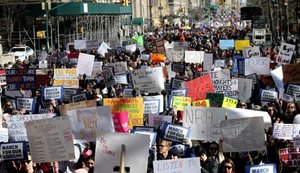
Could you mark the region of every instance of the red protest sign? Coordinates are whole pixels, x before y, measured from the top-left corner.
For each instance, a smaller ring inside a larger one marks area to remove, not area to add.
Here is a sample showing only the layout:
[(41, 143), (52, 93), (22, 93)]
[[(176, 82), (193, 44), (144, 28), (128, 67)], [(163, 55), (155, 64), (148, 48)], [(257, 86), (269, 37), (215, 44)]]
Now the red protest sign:
[(210, 74), (205, 74), (207, 75), (202, 76), (188, 82), (185, 82), (185, 85), (188, 89), (188, 96), (192, 98), (192, 101), (201, 100), (206, 98), (206, 93), (209, 92), (214, 92), (214, 87), (211, 80)]
[(280, 149), (279, 152), (280, 159), (289, 167), (299, 167), (300, 165), (300, 148), (283, 148), (285, 149)]

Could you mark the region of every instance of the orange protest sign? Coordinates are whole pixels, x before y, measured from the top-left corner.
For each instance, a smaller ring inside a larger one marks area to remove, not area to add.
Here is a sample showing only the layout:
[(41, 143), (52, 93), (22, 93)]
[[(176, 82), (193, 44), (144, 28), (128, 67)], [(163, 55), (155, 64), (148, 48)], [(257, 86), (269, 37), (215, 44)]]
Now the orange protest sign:
[(151, 62), (164, 62), (165, 60), (165, 55), (164, 54), (152, 53), (150, 56)]
[(192, 102), (192, 106), (206, 107), (210, 107), (210, 104), (209, 99), (204, 99), (206, 100), (199, 100)]

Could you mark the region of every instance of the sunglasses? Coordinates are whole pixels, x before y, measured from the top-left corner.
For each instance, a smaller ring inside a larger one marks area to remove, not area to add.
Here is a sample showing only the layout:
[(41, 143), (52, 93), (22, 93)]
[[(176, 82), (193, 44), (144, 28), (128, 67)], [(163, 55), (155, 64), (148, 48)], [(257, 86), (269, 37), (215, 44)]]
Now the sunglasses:
[(223, 166), (223, 169), (229, 169), (229, 170), (233, 168), (230, 166)]

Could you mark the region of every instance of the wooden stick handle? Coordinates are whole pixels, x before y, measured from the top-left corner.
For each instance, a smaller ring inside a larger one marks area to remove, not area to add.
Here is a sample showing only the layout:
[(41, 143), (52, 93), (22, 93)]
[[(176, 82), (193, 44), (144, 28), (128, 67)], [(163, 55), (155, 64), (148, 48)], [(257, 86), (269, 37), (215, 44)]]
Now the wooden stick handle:
[(120, 164), (120, 166), (119, 173), (125, 173), (125, 144), (122, 144), (121, 147)]

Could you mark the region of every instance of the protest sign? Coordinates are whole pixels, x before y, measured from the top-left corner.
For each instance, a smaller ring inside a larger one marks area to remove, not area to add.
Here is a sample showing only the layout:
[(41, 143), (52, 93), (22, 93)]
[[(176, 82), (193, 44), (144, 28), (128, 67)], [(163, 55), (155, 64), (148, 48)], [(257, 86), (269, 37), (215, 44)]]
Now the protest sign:
[(67, 104), (59, 105), (59, 108), (61, 115), (67, 115), (67, 111), (72, 110), (81, 109), (85, 108), (96, 107), (97, 105), (97, 104), (96, 100), (85, 100), (87, 101), (76, 102)]
[(215, 68), (219, 68), (226, 67), (226, 61), (221, 59), (217, 59), (219, 60), (215, 60), (214, 65)]
[(200, 164), (199, 158), (195, 157), (196, 158), (188, 158), (172, 160), (161, 160), (153, 161), (153, 163), (154, 173), (182, 173), (186, 172), (191, 173), (201, 173)]
[(140, 60), (145, 61), (149, 61), (150, 57), (150, 54), (141, 54), (140, 56)]
[(221, 131), (222, 136), (224, 140), (223, 143), (223, 148), (224, 152), (239, 152), (254, 151), (265, 150), (266, 148), (264, 144), (265, 142), (264, 125), (263, 118), (261, 117), (253, 117), (251, 118), (230, 119), (221, 121), (220, 125)]
[(287, 94), (293, 96), (300, 96), (300, 85), (298, 85), (288, 84), (286, 91), (285, 89), (286, 93)]
[(50, 119), (35, 120), (31, 121), (25, 122), (30, 150), (33, 163), (40, 163), (56, 161), (64, 161), (76, 159), (75, 158), (72, 131), (70, 122), (68, 117), (64, 116), (62, 117), (58, 117)]
[(213, 53), (205, 53), (204, 56), (203, 66), (203, 70), (210, 71), (212, 69), (213, 63)]
[(88, 52), (93, 50), (97, 50), (99, 48), (99, 44), (98, 40), (85, 40), (85, 43), (86, 49)]
[(158, 114), (160, 111), (160, 100), (151, 100), (145, 101), (144, 99), (144, 114)]
[(243, 56), (248, 58), (255, 57), (260, 57), (261, 54), (260, 51), (259, 47), (251, 47), (247, 48), (244, 48), (243, 52)]
[(282, 66), (281, 66), (279, 67), (278, 67), (270, 72), (276, 86), (278, 90), (283, 89), (284, 89), (283, 77)]
[(145, 126), (133, 126), (134, 131), (135, 130), (146, 131), (152, 131), (152, 132), (156, 131), (155, 127)]
[(127, 75), (128, 74), (117, 74), (113, 77), (115, 78), (115, 82), (119, 84), (128, 84)]
[(4, 70), (0, 70), (0, 86), (6, 85), (6, 80), (5, 71)]
[(232, 74), (236, 74), (235, 75), (237, 74), (243, 76), (245, 75), (245, 58), (241, 56), (234, 56), (232, 67)]
[(147, 131), (137, 130), (133, 130), (133, 133), (136, 134), (143, 134), (149, 136), (150, 140), (149, 145), (149, 149), (152, 150), (153, 148), (153, 144), (154, 146), (156, 142), (156, 138), (157, 134), (156, 132)]
[(157, 127), (162, 126), (163, 126), (165, 122), (170, 123), (172, 123), (172, 116), (166, 115), (159, 115), (149, 114), (148, 116), (148, 120), (149, 126)]
[(209, 74), (202, 76), (188, 82), (185, 82), (184, 86), (188, 88), (188, 96), (192, 98), (192, 101), (201, 100), (201, 99), (205, 99), (206, 96), (204, 95), (208, 92), (214, 92), (214, 88)]
[(86, 49), (86, 40), (74, 40), (74, 48), (79, 50)]
[(203, 63), (204, 57), (205, 52), (203, 51), (185, 51), (185, 62), (188, 63), (200, 63), (201, 65), (202, 61)]
[(245, 75), (247, 75), (255, 73), (258, 75), (269, 75), (270, 73), (270, 58), (266, 57), (256, 57), (252, 58), (248, 58), (244, 60), (245, 66), (244, 64), (245, 71)]
[(182, 42), (184, 43), (180, 42), (174, 42), (172, 40), (172, 43), (174, 43), (174, 50), (188, 50), (189, 44), (189, 42)]
[(283, 64), (289, 64), (292, 58), (293, 52), (294, 54), (295, 45), (285, 43), (281, 43), (281, 45), (279, 49), (278, 55), (276, 57), (276, 63)]
[(77, 94), (77, 90), (75, 89), (64, 89), (64, 99), (68, 101), (68, 102), (72, 102), (71, 101), (72, 96)]
[(110, 87), (116, 84), (115, 77), (114, 77), (112, 69), (108, 69), (104, 70), (104, 67), (106, 66), (103, 66), (102, 76), (104, 79), (106, 86), (106, 87)]
[(27, 160), (28, 158), (27, 151), (27, 147), (26, 142), (14, 142), (12, 143), (1, 143), (0, 145), (0, 149), (1, 161), (18, 160)]
[(103, 62), (94, 62), (92, 70), (92, 72), (91, 76), (88, 76), (87, 74), (86, 79), (95, 79), (95, 77), (100, 75), (102, 71)]
[(125, 62), (121, 62), (109, 63), (105, 65), (114, 67), (114, 71), (115, 75), (117, 73), (123, 73), (127, 72), (128, 68), (127, 70), (127, 62), (123, 61)]
[(59, 86), (60, 85), (64, 86), (64, 88), (77, 88), (79, 87), (79, 83), (77, 71), (76, 69), (54, 69), (54, 81), (53, 85), (55, 86)]
[(7, 120), (8, 129), (9, 141), (27, 141), (27, 137), (26, 130), (24, 123), (24, 122), (33, 120), (44, 119), (48, 119), (53, 117), (55, 115), (53, 114), (29, 114), (25, 116), (23, 115), (19, 115), (9, 116)]
[(183, 110), (185, 106), (190, 106), (191, 104), (191, 99), (190, 97), (174, 96), (173, 95), (172, 102), (172, 106), (174, 109), (182, 111)]
[(72, 98), (72, 102), (75, 102), (86, 101), (87, 99), (86, 93), (81, 93), (83, 94), (74, 95), (70, 98)]
[(247, 102), (251, 97), (252, 93), (252, 89), (253, 85), (252, 86), (252, 81), (251, 79), (239, 78), (238, 79), (238, 99), (242, 102)]
[(221, 107), (223, 103), (224, 98), (224, 94), (222, 93), (206, 93), (206, 99), (208, 99), (210, 103), (210, 107)]
[(123, 97), (125, 98), (129, 98), (133, 97), (133, 93), (132, 95), (133, 89), (127, 88), (123, 90)]
[(280, 160), (284, 162), (284, 164), (288, 167), (300, 167), (300, 148), (282, 148), (284, 149), (279, 149), (279, 156)]
[(151, 52), (150, 57), (151, 62), (155, 63), (164, 62), (165, 60), (165, 55), (163, 54), (156, 53), (152, 53)]
[(64, 98), (64, 95), (63, 86), (53, 86), (51, 87), (43, 87), (42, 91), (42, 95), (44, 100), (60, 99)]
[(141, 69), (133, 71), (132, 74), (133, 85), (135, 89), (139, 90), (142, 94), (145, 93), (160, 93), (164, 88), (164, 81), (163, 68), (161, 67), (157, 67), (153, 68)]
[(282, 66), (283, 78), (283, 82), (287, 84), (287, 83), (292, 84), (300, 84), (300, 77), (299, 79), (300, 73), (300, 63), (296, 63), (298, 64), (292, 64), (284, 65)]
[(294, 137), (293, 140), (293, 147), (298, 148), (300, 148), (300, 137), (298, 136), (299, 137)]
[(3, 142), (8, 142), (8, 137), (9, 139), (8, 133), (8, 129), (6, 128), (0, 128), (0, 143)]
[(161, 38), (158, 38), (155, 40), (156, 52), (161, 54), (165, 54), (165, 50), (163, 37), (159, 37)]
[(168, 107), (170, 108), (172, 104), (173, 100), (173, 96), (180, 96), (185, 97), (187, 94), (187, 89), (177, 89), (175, 90), (171, 90), (170, 93), (168, 101)]
[(230, 40), (221, 40), (219, 41), (220, 47), (220, 49), (225, 50), (234, 48), (234, 40), (232, 39)]
[(67, 111), (68, 116), (69, 116), (72, 128), (73, 135), (76, 140), (84, 142), (91, 142), (96, 141), (96, 133), (100, 131), (110, 131), (114, 132), (114, 126), (111, 112), (110, 107), (106, 106), (102, 106), (100, 107), (94, 107), (82, 109), (73, 110)]
[(34, 98), (18, 97), (16, 99), (16, 108), (19, 110), (23, 109), (29, 112), (34, 112), (35, 110), (35, 100)]
[(129, 127), (131, 130), (133, 126), (142, 126), (143, 124), (143, 119), (144, 109), (143, 102), (143, 98), (115, 98), (107, 99), (109, 98), (104, 98), (103, 100), (103, 104), (106, 106), (110, 106), (112, 112), (128, 112), (129, 114)]
[(144, 96), (143, 98), (144, 102), (147, 101), (148, 101), (157, 100), (155, 101), (159, 100), (159, 104), (158, 109), (159, 113), (164, 111), (164, 99), (163, 95), (157, 95), (155, 96)]
[(171, 49), (167, 49), (167, 52), (166, 50), (167, 55), (166, 55), (169, 61), (172, 62), (181, 62), (184, 57), (184, 50), (177, 50)]
[(113, 113), (112, 114), (112, 115), (114, 126), (116, 132), (122, 132), (127, 133), (128, 131), (128, 112), (115, 112)]
[(258, 84), (258, 77), (256, 73), (251, 74), (247, 75), (246, 74), (245, 79), (251, 79), (252, 80), (252, 84)]
[(184, 80), (177, 79), (175, 78), (171, 78), (171, 89), (179, 89), (183, 88), (183, 86), (185, 82)]
[(300, 124), (288, 124), (274, 123), (273, 130), (273, 137), (277, 139), (289, 140), (293, 140), (293, 138), (299, 136), (300, 132)]
[(163, 137), (164, 139), (176, 142), (182, 142), (185, 140), (183, 139), (188, 139), (190, 135), (190, 129), (188, 128), (173, 124), (168, 124), (170, 123), (165, 122), (163, 128)]
[(126, 152), (124, 160), (125, 168), (129, 169), (128, 173), (129, 172), (134, 173), (143, 173), (147, 172), (148, 157), (149, 147), (149, 140), (150, 140), (149, 136), (143, 134), (139, 134), (109, 133), (110, 132), (102, 133), (102, 132), (97, 135), (96, 147), (95, 160), (95, 166), (94, 173), (113, 173), (117, 166), (120, 170), (120, 158), (122, 150), (120, 146), (125, 145), (124, 152)]
[[(104, 58), (105, 56), (105, 54), (108, 53), (108, 49), (111, 49), (110, 45), (109, 47), (105, 42), (102, 42), (97, 50)], [(118, 53), (118, 49), (117, 47), (117, 51)], [(125, 53), (125, 50), (124, 51)]]
[(234, 47), (235, 45), (235, 50), (240, 51), (238, 50), (242, 50), (246, 47), (250, 47), (250, 40), (235, 40)]
[(95, 57), (95, 55), (86, 54), (82, 53), (80, 53), (79, 56), (77, 65), (76, 70), (77, 68), (77, 74), (83, 74), (81, 75), (85, 74), (89, 76), (91, 76), (92, 75), (93, 65)]
[(224, 108), (236, 108), (237, 104), (238, 104), (238, 100), (230, 98), (231, 97), (224, 97), (223, 103), (222, 106)]
[(277, 173), (277, 169), (276, 166), (277, 168), (276, 164), (263, 164), (261, 165), (247, 165), (245, 168), (245, 173)]
[(276, 91), (266, 90), (262, 90), (260, 91), (261, 101), (272, 102), (277, 100), (278, 98), (278, 92)]
[(130, 44), (132, 45), (127, 45), (125, 46), (126, 52), (130, 53), (135, 52), (137, 48), (136, 44)]
[(181, 73), (185, 71), (185, 65), (184, 64), (172, 63), (171, 69), (173, 69), (171, 70), (177, 73)]
[(215, 93), (221, 93), (225, 95), (226, 96), (238, 99), (238, 79), (214, 79), (213, 82)]
[(47, 60), (43, 60), (45, 61), (39, 61), (39, 67), (40, 69), (47, 68), (48, 67)]
[(204, 99), (206, 100), (199, 100), (192, 102), (192, 106), (208, 107), (210, 107), (210, 103), (209, 99)]
[(22, 89), (23, 90), (32, 90), (37, 89), (36, 82), (36, 69), (6, 69), (5, 72), (6, 76), (7, 90), (10, 91)]

